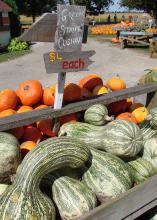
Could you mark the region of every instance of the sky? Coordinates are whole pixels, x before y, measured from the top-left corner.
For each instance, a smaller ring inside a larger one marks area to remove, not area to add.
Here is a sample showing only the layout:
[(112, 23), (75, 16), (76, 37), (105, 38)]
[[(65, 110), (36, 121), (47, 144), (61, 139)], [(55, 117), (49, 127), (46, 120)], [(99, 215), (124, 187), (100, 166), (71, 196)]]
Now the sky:
[(127, 8), (121, 7), (120, 6), (120, 0), (114, 0), (114, 5), (111, 5), (109, 9), (109, 11), (124, 11), (125, 10), (126, 12)]

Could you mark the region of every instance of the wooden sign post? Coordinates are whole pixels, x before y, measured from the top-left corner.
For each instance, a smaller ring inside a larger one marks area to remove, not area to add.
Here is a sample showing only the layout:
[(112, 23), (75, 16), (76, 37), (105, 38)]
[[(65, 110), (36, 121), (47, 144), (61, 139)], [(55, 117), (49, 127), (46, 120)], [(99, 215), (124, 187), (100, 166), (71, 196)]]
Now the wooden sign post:
[[(93, 62), (89, 58), (96, 53), (93, 51), (81, 51), (82, 45), (84, 26), (85, 15), (86, 7), (82, 6), (68, 5), (57, 5), (57, 28), (56, 32), (55, 37), (54, 51), (44, 54), (45, 65), (47, 73), (51, 73), (58, 72), (58, 78), (56, 90), (54, 109), (60, 109), (62, 108), (64, 89), (65, 82), (66, 76), (66, 72), (75, 72), (80, 71), (87, 70), (87, 67)], [(55, 122), (54, 131), (58, 130), (59, 126), (57, 119)]]

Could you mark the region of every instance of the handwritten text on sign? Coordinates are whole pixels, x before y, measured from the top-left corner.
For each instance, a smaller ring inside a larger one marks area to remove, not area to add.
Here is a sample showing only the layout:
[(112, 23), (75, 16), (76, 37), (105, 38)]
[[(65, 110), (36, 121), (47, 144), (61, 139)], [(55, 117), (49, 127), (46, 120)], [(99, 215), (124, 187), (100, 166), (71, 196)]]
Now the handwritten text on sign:
[(62, 5), (58, 5), (58, 15), (57, 13), (58, 18), (56, 35), (55, 42), (55, 47), (56, 51), (65, 51), (70, 52), (78, 50), (81, 50), (84, 27), (85, 13), (86, 8), (82, 6), (74, 6)]
[(85, 52), (79, 51), (77, 51), (72, 53), (70, 52), (52, 52), (44, 54), (44, 59), (47, 73), (67, 72), (82, 71), (87, 70), (87, 67), (94, 62), (90, 60), (90, 57), (94, 55), (95, 53), (95, 51), (83, 51)]

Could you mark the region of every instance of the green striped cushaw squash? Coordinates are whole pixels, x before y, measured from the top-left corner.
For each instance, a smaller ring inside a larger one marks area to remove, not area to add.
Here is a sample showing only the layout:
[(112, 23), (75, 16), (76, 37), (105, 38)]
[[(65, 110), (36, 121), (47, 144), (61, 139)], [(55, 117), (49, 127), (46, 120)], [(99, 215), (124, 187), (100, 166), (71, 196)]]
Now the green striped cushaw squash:
[(85, 111), (84, 120), (85, 122), (93, 125), (100, 126), (104, 125), (108, 122), (114, 119), (112, 118), (114, 117), (109, 117), (108, 114), (108, 109), (102, 104), (95, 104), (90, 107)]
[(82, 181), (94, 192), (95, 192), (98, 199), (101, 203), (103, 203), (112, 198), (114, 198), (120, 195), (128, 190), (132, 187), (133, 181), (131, 173), (129, 168), (128, 165), (119, 158), (117, 156), (98, 150), (93, 149), (92, 151), (91, 149), (92, 156), (90, 160), (91, 160), (86, 172), (84, 174), (82, 178)]
[(152, 108), (154, 109), (150, 109), (150, 113), (147, 117), (147, 120), (151, 121), (150, 122), (151, 127), (155, 129), (157, 129), (157, 108)]
[(73, 220), (78, 218), (85, 213), (88, 212), (93, 209), (97, 206), (97, 198), (94, 192), (87, 186), (82, 182), (78, 180), (71, 178), (67, 176), (60, 176), (59, 178), (55, 178), (54, 182), (52, 186), (52, 191), (53, 199), (59, 211), (62, 220)]
[(104, 133), (106, 125), (104, 126), (97, 126), (86, 123), (78, 122), (74, 122), (76, 123), (67, 123), (62, 125), (59, 132), (59, 136), (77, 137), (79, 139), (83, 141), (88, 144), (89, 144), (89, 146), (94, 148), (98, 148), (102, 146), (102, 142), (104, 137)]
[(143, 122), (139, 125), (139, 126), (142, 132), (144, 144), (145, 142), (145, 141), (149, 140), (151, 138), (156, 134), (157, 134), (157, 129), (152, 128), (149, 121), (145, 121)]
[(149, 178), (150, 177), (156, 174), (157, 174), (157, 169), (155, 169), (155, 168), (150, 162), (143, 158), (138, 158), (138, 159), (128, 162), (128, 164), (131, 170), (133, 178), (134, 178), (134, 182), (138, 184), (143, 182)]
[(4, 132), (0, 132), (0, 183), (11, 183), (11, 176), (15, 174), (18, 167), (21, 161), (20, 149), (20, 145), (17, 139), (11, 134)]
[(73, 138), (62, 137), (60, 138), (51, 138), (38, 144), (38, 146), (28, 153), (24, 159), (17, 172), (15, 181), (2, 195), (0, 198), (0, 219), (3, 220), (36, 220), (55, 220), (55, 209), (51, 199), (42, 193), (39, 187), (40, 182), (43, 177), (48, 173), (57, 169), (61, 167), (68, 166), (75, 168), (82, 166), (88, 159), (90, 155), (90, 152), (88, 148), (85, 144), (78, 140)]
[(142, 157), (148, 161), (157, 169), (157, 134), (155, 135), (151, 138), (146, 141), (144, 145), (143, 155)]
[(10, 185), (4, 184), (0, 184), (0, 195), (2, 195), (9, 186)]

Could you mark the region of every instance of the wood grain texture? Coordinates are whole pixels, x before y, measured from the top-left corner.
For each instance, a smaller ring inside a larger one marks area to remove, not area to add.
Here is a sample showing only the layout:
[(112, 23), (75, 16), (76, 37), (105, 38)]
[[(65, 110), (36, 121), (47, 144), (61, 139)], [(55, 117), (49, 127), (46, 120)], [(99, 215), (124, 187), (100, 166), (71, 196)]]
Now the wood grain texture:
[(109, 104), (109, 103), (117, 101), (122, 100), (129, 97), (134, 97), (143, 94), (152, 92), (157, 90), (157, 84), (153, 82), (153, 84), (138, 86), (125, 89), (118, 92), (114, 92), (107, 94), (99, 96), (93, 97), (90, 99), (70, 104), (69, 104), (65, 106), (61, 109), (59, 110), (55, 110), (51, 107), (43, 109), (31, 111), (31, 112), (24, 113), (18, 114), (0, 119), (0, 131), (3, 131), (8, 130), (12, 128), (19, 127), (24, 125), (28, 125), (37, 121), (46, 119), (51, 118), (55, 118), (72, 113), (73, 113), (85, 110), (90, 106), (94, 104), (99, 103)]
[(77, 220), (128, 220), (132, 220), (138, 217), (150, 209), (156, 206), (157, 204), (157, 175), (156, 175), (149, 179), (145, 182), (133, 188), (125, 193), (121, 196), (116, 199), (111, 200), (111, 201), (96, 208), (90, 212), (86, 214)]
[(35, 22), (31, 27), (31, 28), (26, 31), (21, 35), (20, 39), (24, 41), (37, 42), (54, 42), (56, 29), (57, 27), (57, 14), (47, 13), (46, 13), (42, 15), (40, 19)]
[[(51, 52), (44, 54), (44, 59), (46, 71), (47, 73), (51, 73), (64, 72), (64, 71), (69, 72), (74, 72), (83, 71), (87, 70), (89, 65), (93, 63), (89, 58), (95, 54), (95, 51), (91, 51), (84, 51), (66, 52), (58, 52), (60, 53), (55, 52)], [(66, 69), (63, 68), (65, 61), (67, 64), (67, 60), (69, 64), (66, 68)], [(54, 53), (55, 55), (56, 60), (54, 61), (50, 60), (53, 58), (51, 57), (52, 55), (54, 59)]]
[(57, 8), (57, 28), (55, 38), (55, 43), (54, 47), (56, 51), (65, 51), (70, 52), (78, 50), (81, 50), (82, 44), (83, 35), (84, 27), (85, 15), (86, 7), (82, 6), (68, 5), (58, 5)]

